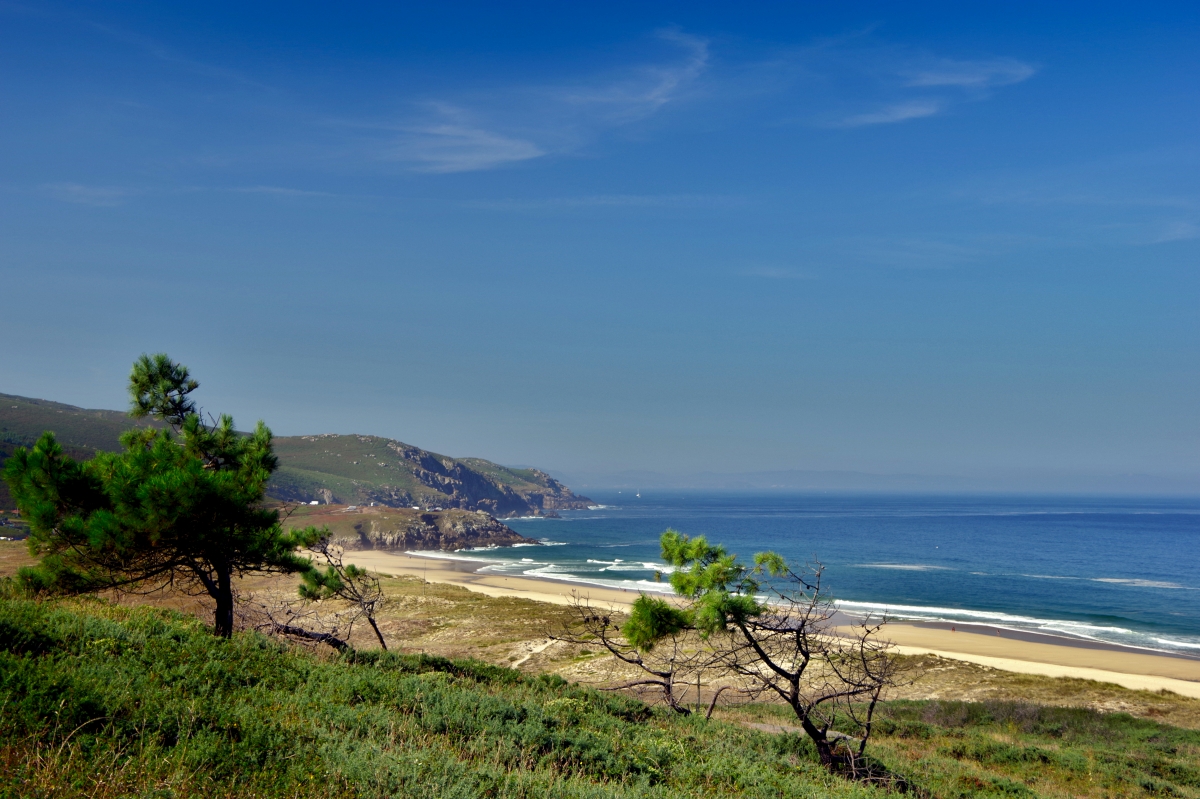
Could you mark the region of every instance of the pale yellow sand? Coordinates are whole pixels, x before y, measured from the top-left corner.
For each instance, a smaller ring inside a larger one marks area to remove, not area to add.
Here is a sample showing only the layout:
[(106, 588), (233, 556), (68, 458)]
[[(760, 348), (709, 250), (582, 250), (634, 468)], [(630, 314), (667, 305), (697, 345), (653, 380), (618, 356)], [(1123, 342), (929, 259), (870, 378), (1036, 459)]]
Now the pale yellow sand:
[[(1070, 677), (1118, 684), (1126, 688), (1155, 691), (1164, 689), (1189, 697), (1200, 698), (1200, 661), (1133, 652), (1083, 648), (1076, 646), (1022, 641), (974, 633), (949, 631), (893, 622), (886, 627), (886, 637), (896, 643), (901, 654), (931, 653), (948, 658), (972, 662), (1007, 671), (1056, 677)], [(533, 578), (472, 573), (484, 564), (374, 551), (347, 552), (346, 560), (365, 568), (393, 575), (424, 576), (428, 581), (453, 584), (491, 596), (513, 596), (565, 605), (574, 590), (595, 604), (626, 606), (636, 597), (636, 592)]]

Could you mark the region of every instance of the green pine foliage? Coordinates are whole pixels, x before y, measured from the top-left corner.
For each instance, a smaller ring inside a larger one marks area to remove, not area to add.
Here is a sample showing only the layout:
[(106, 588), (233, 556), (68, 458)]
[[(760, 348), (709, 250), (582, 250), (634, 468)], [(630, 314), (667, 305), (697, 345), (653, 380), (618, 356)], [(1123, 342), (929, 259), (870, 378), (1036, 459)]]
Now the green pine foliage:
[(161, 355), (142, 356), (135, 364), (130, 379), (133, 418), (152, 417), (167, 425), (164, 429), (134, 427), (122, 435), (122, 453), (99, 452), (88, 461), (76, 461), (65, 453), (52, 432), (45, 432), (31, 449), (18, 448), (4, 465), (4, 478), (31, 531), (28, 545), (41, 562), (20, 572), (23, 583), (33, 591), (77, 593), (108, 588), (147, 591), (194, 588), (210, 595), (216, 603), (215, 632), (229, 636), (233, 623), (232, 578), (250, 571), (305, 571), (310, 564), (292, 551), (315, 535), (315, 531), (283, 532), (277, 511), (261, 506), (268, 479), (278, 465), (272, 446), (272, 434), (261, 421), (250, 436), (237, 433), (228, 415), (207, 426), (189, 396), (198, 386), (186, 368)]
[(665, 600), (641, 593), (633, 602), (627, 619), (620, 629), (621, 634), (630, 645), (643, 652), (650, 652), (658, 642), (670, 636), (677, 635), (688, 629), (691, 624), (691, 615), (684, 610), (675, 607)]

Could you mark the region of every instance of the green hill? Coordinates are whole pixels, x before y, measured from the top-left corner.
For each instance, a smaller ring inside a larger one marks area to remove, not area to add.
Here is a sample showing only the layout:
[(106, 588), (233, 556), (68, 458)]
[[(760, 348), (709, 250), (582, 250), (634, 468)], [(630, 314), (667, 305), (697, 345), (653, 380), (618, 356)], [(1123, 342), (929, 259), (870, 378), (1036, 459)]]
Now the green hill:
[[(485, 512), (498, 517), (553, 514), (556, 510), (584, 508), (593, 503), (537, 469), (512, 469), (478, 458), (455, 459), (390, 439), (373, 436), (324, 434), (276, 438), (276, 450), (282, 464), (268, 490), (273, 499), (351, 504), (380, 504), (394, 507), (451, 508)], [(77, 458), (88, 458), (97, 451), (118, 449), (120, 433), (137, 423), (121, 411), (85, 409), (50, 401), (0, 394), (0, 464), (16, 446), (30, 446), (44, 430), (53, 430), (68, 453)], [(0, 480), (0, 508), (12, 508), (11, 498)]]
[[(55, 402), (4, 394), (0, 394), (0, 467), (17, 446), (29, 446), (46, 430), (53, 430), (67, 454), (77, 459), (91, 458), (97, 451), (112, 451), (118, 449), (120, 433), (133, 426), (150, 426), (147, 421), (131, 419), (126, 413), (107, 410), (90, 410)], [(10, 509), (14, 507), (6, 484), (0, 479), (0, 509)]]
[(271, 484), (271, 494), (282, 499), (307, 501), (318, 500), (359, 504), (374, 502), (395, 507), (450, 508), (484, 511), (498, 517), (545, 515), (561, 509), (586, 508), (593, 501), (577, 495), (545, 473), (535, 469), (511, 469), (477, 458), (457, 459), (427, 451), (405, 443), (377, 436), (325, 434), (278, 438), (275, 445), (282, 465)]

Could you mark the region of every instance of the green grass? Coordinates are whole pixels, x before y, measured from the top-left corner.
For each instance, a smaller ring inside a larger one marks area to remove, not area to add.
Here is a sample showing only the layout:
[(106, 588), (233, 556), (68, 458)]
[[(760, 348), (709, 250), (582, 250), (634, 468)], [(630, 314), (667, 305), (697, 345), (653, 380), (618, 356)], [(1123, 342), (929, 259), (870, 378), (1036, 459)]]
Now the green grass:
[[(88, 459), (98, 451), (115, 451), (120, 448), (119, 437), (122, 432), (136, 425), (144, 426), (150, 424), (144, 420), (132, 420), (127, 414), (115, 411), (83, 409), (65, 404), (4, 394), (0, 394), (0, 467), (18, 446), (31, 446), (45, 430), (53, 430), (68, 456), (78, 459)], [(0, 479), (0, 509), (7, 510), (16, 508), (6, 484)]]
[(522, 469), (506, 467), (479, 458), (464, 458), (458, 460), (470, 468), (518, 491), (544, 491), (547, 487), (546, 475), (534, 469)]
[[(729, 710), (724, 721), (678, 717), (623, 696), (574, 686), (554, 676), (532, 676), (475, 661), (370, 651), (334, 658), (292, 648), (250, 632), (219, 641), (195, 618), (145, 607), (127, 608), (96, 601), (47, 603), (0, 599), (0, 796), (170, 796), (675, 797), (884, 796), (883, 790), (826, 774), (802, 735), (751, 729), (746, 722), (786, 726), (790, 721), (779, 707), (757, 706)], [(924, 796), (1200, 796), (1200, 733), (1115, 714), (1020, 703), (887, 702), (872, 749), (875, 760)]]
[(59, 403), (4, 394), (0, 394), (0, 441), (27, 446), (33, 444), (44, 431), (51, 430), (55, 432), (60, 444), (67, 448), (93, 453), (97, 451), (116, 451), (120, 449), (119, 438), (124, 431), (135, 426), (150, 426), (148, 421), (131, 419), (126, 413), (117, 411), (85, 409)]
[[(352, 504), (366, 504), (369, 500), (362, 498), (373, 489), (379, 488), (382, 484), (337, 475), (332, 473), (283, 465), (272, 476), (268, 491), (273, 498), (288, 501), (308, 501), (321, 496), (320, 489), (328, 489), (337, 501), (343, 501)], [(397, 484), (397, 491), (405, 490)]]
[(825, 775), (795, 738), (768, 735), (730, 725), (673, 719), (629, 698), (571, 686), (555, 677), (533, 677), (478, 662), (373, 652), (329, 661), (248, 633), (220, 642), (195, 620), (145, 608), (127, 609), (99, 604), (68, 606), (9, 600), (0, 603), (0, 749), (0, 795), (307, 796), (541, 797), (871, 795), (872, 790)]
[[(1009, 796), (1093, 796), (1097, 797), (1200, 796), (1200, 731), (1177, 728), (1121, 713), (1104, 714), (1086, 708), (1045, 706), (1017, 701), (926, 701), (888, 701), (880, 707), (872, 755), (903, 775), (923, 792), (938, 797)], [(794, 721), (781, 706), (757, 706), (727, 711), (724, 718), (785, 726)]]

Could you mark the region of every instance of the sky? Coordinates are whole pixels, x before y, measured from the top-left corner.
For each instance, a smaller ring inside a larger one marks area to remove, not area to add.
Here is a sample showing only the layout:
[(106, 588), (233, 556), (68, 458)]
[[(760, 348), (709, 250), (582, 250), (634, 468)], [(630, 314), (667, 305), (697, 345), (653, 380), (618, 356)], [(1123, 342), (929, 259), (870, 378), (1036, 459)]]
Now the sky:
[(90, 407), (125, 408), (128, 368), (139, 353), (163, 351), (192, 368), (205, 409), (232, 413), (243, 428), (262, 418), (279, 435), (328, 432), (386, 435), (439, 452), (578, 475), (806, 470), (968, 477), (986, 486), (1112, 485), (1112, 476), (1135, 475), (1152, 489), (1200, 491), (1200, 5), (1179, 3), (845, 4), (786, 3), (424, 4), (0, 2), (0, 391)]

